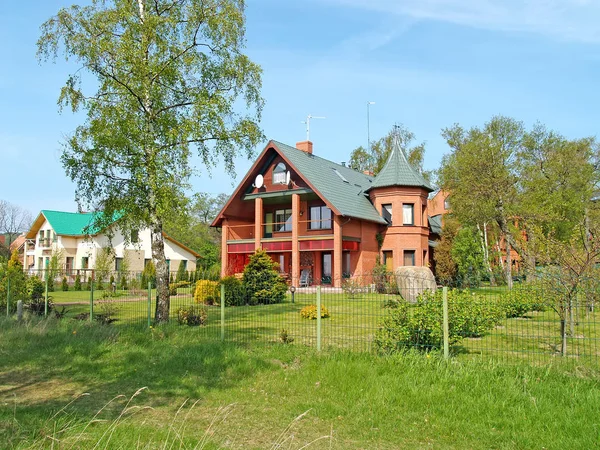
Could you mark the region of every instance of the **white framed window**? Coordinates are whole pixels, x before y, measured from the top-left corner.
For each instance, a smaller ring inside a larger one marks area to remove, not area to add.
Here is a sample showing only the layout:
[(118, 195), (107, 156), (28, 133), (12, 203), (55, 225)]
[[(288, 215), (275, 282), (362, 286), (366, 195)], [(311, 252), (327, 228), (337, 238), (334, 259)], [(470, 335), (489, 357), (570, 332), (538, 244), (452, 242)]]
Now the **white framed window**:
[(403, 225), (414, 225), (414, 204), (403, 204)]
[(279, 232), (292, 231), (292, 209), (287, 209), (283, 210), (275, 210), (275, 229)]
[(326, 206), (315, 206), (310, 208), (310, 216), (309, 229), (313, 230), (326, 229), (332, 229), (332, 213), (330, 209)]
[(287, 171), (285, 164), (279, 162), (273, 170), (273, 184), (285, 184), (286, 182), (286, 169)]

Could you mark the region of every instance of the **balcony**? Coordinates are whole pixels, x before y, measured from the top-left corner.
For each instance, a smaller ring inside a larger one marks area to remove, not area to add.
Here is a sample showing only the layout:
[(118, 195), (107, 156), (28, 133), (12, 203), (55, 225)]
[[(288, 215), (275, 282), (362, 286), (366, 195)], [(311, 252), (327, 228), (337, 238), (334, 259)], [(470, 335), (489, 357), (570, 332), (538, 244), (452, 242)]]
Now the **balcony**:
[(38, 241), (38, 247), (41, 248), (50, 248), (52, 243), (52, 242), (51, 238), (39, 238)]

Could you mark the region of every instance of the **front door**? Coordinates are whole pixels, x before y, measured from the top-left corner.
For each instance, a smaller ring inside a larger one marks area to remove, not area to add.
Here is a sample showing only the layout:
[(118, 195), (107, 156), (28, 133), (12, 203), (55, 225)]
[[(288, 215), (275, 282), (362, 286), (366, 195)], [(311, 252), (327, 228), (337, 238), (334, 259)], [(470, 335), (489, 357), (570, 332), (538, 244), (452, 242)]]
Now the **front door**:
[(322, 284), (331, 284), (332, 278), (332, 253), (322, 253)]

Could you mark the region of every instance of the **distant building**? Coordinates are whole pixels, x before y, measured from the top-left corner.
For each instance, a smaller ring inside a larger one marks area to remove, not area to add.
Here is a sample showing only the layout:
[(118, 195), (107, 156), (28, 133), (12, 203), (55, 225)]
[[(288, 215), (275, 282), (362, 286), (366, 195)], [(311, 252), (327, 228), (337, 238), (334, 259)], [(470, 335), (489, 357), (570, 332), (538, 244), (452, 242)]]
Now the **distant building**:
[[(45, 269), (53, 253), (59, 251), (62, 256), (61, 267), (69, 274), (94, 269), (98, 253), (101, 249), (109, 247), (114, 250), (114, 270), (118, 271), (123, 263), (123, 258), (127, 259), (128, 269), (132, 271), (142, 271), (147, 263), (152, 257), (150, 233), (149, 229), (140, 230), (129, 240), (133, 242), (128, 244), (118, 229), (111, 230), (113, 235), (110, 240), (105, 230), (90, 230), (96, 213), (77, 213), (42, 210), (35, 220), (31, 228), (24, 237), (31, 243), (32, 248), (27, 250), (28, 260), (28, 269), (39, 270)], [(198, 253), (180, 243), (163, 233), (165, 240), (165, 255), (171, 271), (176, 271), (181, 261), (186, 265), (186, 270), (191, 271), (195, 270)]]

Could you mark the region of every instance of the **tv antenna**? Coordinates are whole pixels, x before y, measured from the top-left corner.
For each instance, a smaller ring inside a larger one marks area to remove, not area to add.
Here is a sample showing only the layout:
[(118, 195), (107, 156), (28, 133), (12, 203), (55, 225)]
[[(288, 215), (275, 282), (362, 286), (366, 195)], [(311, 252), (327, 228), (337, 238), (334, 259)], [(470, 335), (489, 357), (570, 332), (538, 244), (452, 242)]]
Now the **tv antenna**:
[(310, 120), (313, 119), (326, 119), (326, 117), (320, 116), (313, 116), (310, 114), (309, 114), (306, 119), (306, 121), (302, 121), (301, 123), (306, 124), (307, 141), (311, 140), (310, 139), (309, 137), (310, 131)]

